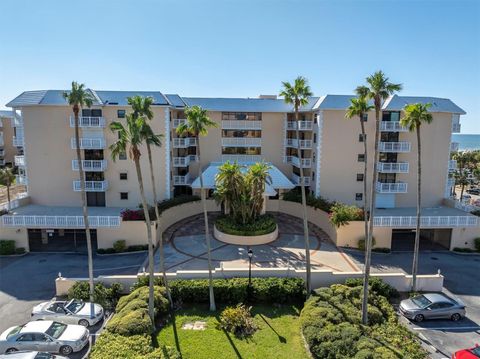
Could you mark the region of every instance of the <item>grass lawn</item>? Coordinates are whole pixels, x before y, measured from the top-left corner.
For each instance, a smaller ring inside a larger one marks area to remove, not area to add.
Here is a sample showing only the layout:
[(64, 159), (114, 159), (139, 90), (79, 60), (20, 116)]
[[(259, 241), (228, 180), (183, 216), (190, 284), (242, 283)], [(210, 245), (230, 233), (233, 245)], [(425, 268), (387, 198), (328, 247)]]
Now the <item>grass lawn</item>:
[[(300, 309), (294, 306), (286, 305), (277, 307), (260, 305), (252, 307), (252, 314), (259, 329), (248, 339), (238, 339), (232, 334), (216, 328), (220, 311), (212, 313), (208, 311), (205, 304), (205, 309), (199, 309), (193, 306), (177, 311), (175, 317), (158, 333), (158, 341), (163, 344), (174, 347), (181, 353), (183, 359), (211, 359), (218, 358), (227, 359), (231, 358), (236, 359), (267, 358), (303, 359), (308, 358), (300, 333), (299, 315)], [(189, 330), (181, 329), (182, 325), (188, 322), (200, 321), (207, 321), (207, 330)]]

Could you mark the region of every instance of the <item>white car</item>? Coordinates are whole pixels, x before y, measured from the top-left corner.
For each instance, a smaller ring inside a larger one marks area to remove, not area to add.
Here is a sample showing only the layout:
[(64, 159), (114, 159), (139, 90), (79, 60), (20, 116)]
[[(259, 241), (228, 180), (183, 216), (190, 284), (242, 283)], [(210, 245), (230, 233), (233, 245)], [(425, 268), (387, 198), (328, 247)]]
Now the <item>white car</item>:
[(0, 353), (11, 353), (19, 351), (41, 351), (59, 353), (63, 355), (69, 355), (73, 352), (77, 352), (83, 349), (89, 343), (89, 331), (85, 327), (78, 325), (69, 325), (52, 321), (32, 321), (24, 325), (12, 327), (3, 332), (0, 336)]
[(17, 352), (8, 354), (0, 355), (0, 359), (68, 359), (68, 358), (50, 353), (46, 352), (30, 351), (20, 351), (22, 352)]
[(97, 304), (93, 304), (93, 314), (91, 303), (73, 299), (67, 302), (65, 301), (59, 301), (53, 300), (49, 302), (43, 302), (34, 307), (31, 314), (33, 320), (54, 320), (66, 324), (78, 324), (87, 327), (92, 326), (99, 322), (104, 317), (104, 312), (103, 307)]

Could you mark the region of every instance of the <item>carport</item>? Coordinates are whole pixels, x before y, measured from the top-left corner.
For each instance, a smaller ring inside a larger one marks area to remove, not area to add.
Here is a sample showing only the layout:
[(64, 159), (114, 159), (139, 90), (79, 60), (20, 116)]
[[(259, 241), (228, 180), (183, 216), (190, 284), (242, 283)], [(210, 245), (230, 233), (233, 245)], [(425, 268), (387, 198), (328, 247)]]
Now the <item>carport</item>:
[[(28, 236), (30, 251), (35, 252), (87, 252), (86, 235), (86, 231), (83, 229), (28, 229)], [(93, 251), (96, 251), (97, 247), (97, 233), (96, 229), (90, 229)]]
[[(420, 238), (419, 249), (424, 251), (429, 250), (450, 250), (450, 245), (452, 232), (452, 228), (433, 228), (429, 229), (420, 229)], [(413, 251), (414, 249), (415, 236), (416, 232), (414, 229), (392, 229), (391, 250), (394, 251)]]

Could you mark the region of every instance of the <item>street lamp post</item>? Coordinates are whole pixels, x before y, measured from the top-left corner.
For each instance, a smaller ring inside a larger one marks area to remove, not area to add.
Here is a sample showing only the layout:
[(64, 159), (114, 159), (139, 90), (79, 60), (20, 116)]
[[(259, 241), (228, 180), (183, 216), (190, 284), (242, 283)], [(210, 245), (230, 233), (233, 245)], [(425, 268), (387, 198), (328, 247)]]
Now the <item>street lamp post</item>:
[(247, 298), (249, 302), (251, 299), (251, 270), (252, 262), (253, 252), (250, 248), (248, 251), (249, 265), (249, 270), (248, 287)]

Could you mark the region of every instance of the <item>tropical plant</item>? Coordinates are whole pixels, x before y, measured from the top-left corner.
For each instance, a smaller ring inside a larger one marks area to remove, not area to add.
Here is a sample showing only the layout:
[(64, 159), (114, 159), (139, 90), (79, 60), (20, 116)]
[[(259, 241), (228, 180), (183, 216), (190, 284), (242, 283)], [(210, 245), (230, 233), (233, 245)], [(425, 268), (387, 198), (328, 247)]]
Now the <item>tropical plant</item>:
[(155, 326), (154, 303), (154, 266), (153, 251), (152, 232), (150, 216), (144, 190), (143, 180), (140, 162), (141, 153), (140, 148), (145, 139), (144, 132), (146, 119), (143, 117), (137, 117), (133, 114), (126, 115), (126, 123), (124, 126), (121, 122), (115, 121), (110, 124), (111, 131), (118, 134), (118, 140), (110, 146), (112, 160), (115, 161), (121, 153), (128, 153), (130, 158), (134, 162), (136, 170), (138, 183), (139, 187), (147, 230), (148, 252), (149, 290), (148, 313), (153, 327)]
[(340, 203), (335, 203), (332, 207), (329, 216), (330, 221), (334, 226), (338, 228), (342, 226), (348, 225), (349, 221), (356, 221), (364, 219), (364, 211), (356, 206), (351, 206)]
[(404, 106), (404, 110), (405, 116), (401, 119), (400, 124), (405, 127), (411, 132), (416, 132), (417, 142), (417, 194), (416, 227), (414, 249), (414, 255), (412, 269), (412, 291), (416, 291), (419, 251), (420, 231), (421, 209), (421, 129), (422, 124), (428, 124), (432, 122), (433, 118), (431, 114), (427, 111), (431, 106), (430, 102), (426, 104), (417, 103)]
[(244, 338), (252, 335), (258, 328), (251, 314), (251, 307), (247, 307), (243, 304), (239, 304), (235, 307), (227, 307), (221, 312), (218, 326), (222, 329), (233, 334), (239, 338)]
[(90, 292), (91, 312), (94, 312), (93, 300), (94, 294), (93, 263), (93, 254), (91, 240), (91, 236), (89, 224), (88, 211), (85, 184), (85, 179), (82, 160), (82, 156), (80, 146), (79, 121), (79, 112), (84, 107), (91, 107), (93, 103), (94, 98), (90, 91), (86, 89), (84, 84), (79, 84), (73, 80), (71, 87), (71, 91), (62, 93), (64, 98), (72, 108), (74, 116), (75, 148), (79, 171), (80, 192), (81, 194), (83, 218), (84, 222), (86, 237), (88, 264), (89, 284)]
[(311, 293), (311, 270), (310, 251), (308, 227), (307, 209), (303, 165), (300, 136), (300, 120), (299, 111), (300, 107), (308, 104), (309, 97), (313, 95), (308, 84), (307, 79), (299, 75), (292, 84), (288, 82), (282, 82), (282, 89), (280, 94), (284, 99), (285, 103), (293, 105), (295, 117), (296, 125), (297, 151), (297, 155), (299, 159), (300, 183), (302, 199), (302, 212), (304, 233), (306, 268), (306, 285), (307, 293)]
[(6, 167), (1, 169), (0, 170), (0, 184), (5, 186), (7, 190), (7, 207), (9, 211), (11, 208), (11, 200), (10, 189), (13, 184), (15, 180), (15, 176), (11, 167)]
[(198, 106), (193, 106), (185, 108), (186, 121), (177, 127), (177, 134), (181, 136), (187, 136), (189, 135), (194, 136), (196, 143), (196, 154), (199, 164), (198, 168), (199, 170), (200, 190), (204, 216), (205, 234), (207, 249), (207, 253), (209, 277), (209, 286), (210, 308), (211, 312), (216, 310), (213, 288), (212, 279), (211, 247), (208, 220), (208, 214), (207, 210), (202, 171), (200, 163), (201, 159), (199, 137), (208, 135), (208, 128), (217, 126), (218, 125), (207, 116), (207, 111)]
[(368, 234), (367, 238), (365, 259), (364, 280), (362, 302), (362, 323), (368, 324), (368, 313), (367, 309), (368, 303), (368, 282), (370, 274), (373, 225), (373, 221), (376, 195), (376, 183), (378, 178), (377, 167), (377, 163), (379, 159), (380, 118), (383, 102), (390, 96), (402, 89), (402, 85), (391, 83), (386, 75), (382, 71), (378, 71), (366, 78), (367, 86), (360, 86), (356, 88), (356, 93), (367, 99), (373, 99), (375, 110), (375, 130), (374, 143), (373, 170), (370, 192), (369, 215)]
[(462, 151), (458, 152), (454, 152), (452, 155), (452, 158), (457, 161), (457, 168), (454, 174), (455, 184), (461, 186), (460, 200), (462, 203), (464, 194), (465, 186), (469, 185), (471, 182), (469, 178), (469, 174), (476, 172), (477, 168), (476, 167), (476, 153), (472, 151)]

